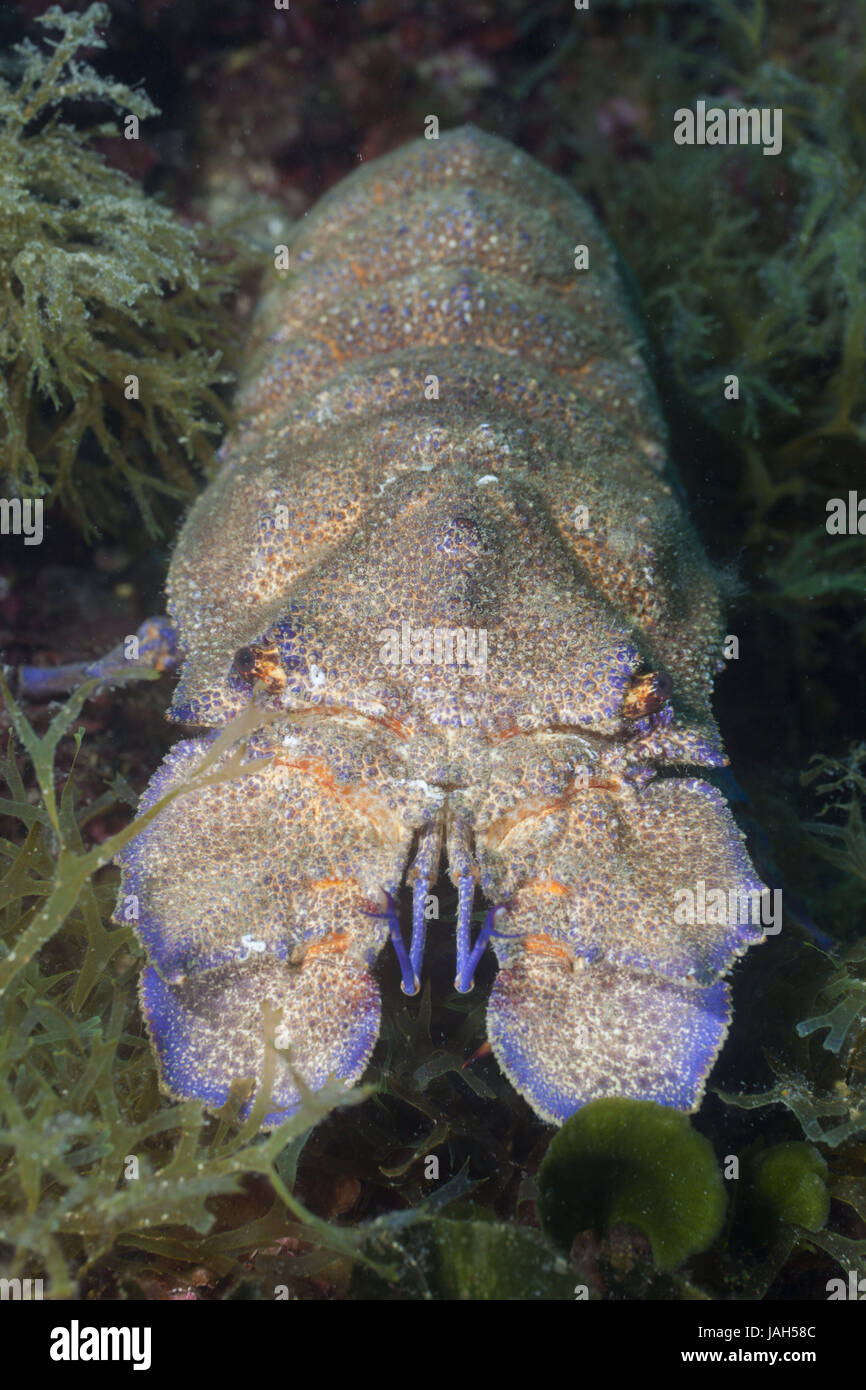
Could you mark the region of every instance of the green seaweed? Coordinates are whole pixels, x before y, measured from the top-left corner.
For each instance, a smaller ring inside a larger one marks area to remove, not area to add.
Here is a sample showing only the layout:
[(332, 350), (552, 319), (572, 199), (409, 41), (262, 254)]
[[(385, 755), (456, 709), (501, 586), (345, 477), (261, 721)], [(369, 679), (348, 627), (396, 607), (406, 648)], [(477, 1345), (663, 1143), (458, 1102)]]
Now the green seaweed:
[(809, 1079), (772, 1056), (770, 1062), (778, 1078), (776, 1085), (763, 1093), (739, 1094), (719, 1090), (715, 1093), (727, 1104), (740, 1109), (753, 1109), (775, 1104), (783, 1105), (794, 1114), (807, 1138), (813, 1142), (836, 1148), (848, 1140), (866, 1132), (866, 1096), (858, 1089), (841, 1088), (835, 1096), (818, 1094)]
[[(741, 441), (776, 438), (786, 448), (781, 475), (806, 460), (818, 437), (864, 442), (862, 418), (866, 400), (866, 287), (860, 250), (866, 213), (866, 125), (862, 116), (864, 5), (853, 4), (844, 19), (829, 5), (815, 5), (807, 59), (799, 69), (780, 60), (790, 37), (789, 7), (760, 0), (715, 0), (696, 13), (677, 14), (672, 8), (635, 36), (634, 49), (657, 77), (648, 90), (651, 133), (637, 160), (609, 161), (587, 141), (576, 141), (610, 226), (639, 282), (680, 389), (712, 424), (725, 412), (724, 434)], [(771, 158), (741, 147), (676, 145), (672, 139), (674, 109), (693, 106), (699, 96), (710, 106), (783, 109), (783, 149)], [(728, 371), (740, 376), (740, 405), (724, 407), (721, 379)], [(764, 503), (778, 495), (772, 459)], [(803, 16), (798, 12), (796, 38), (803, 38)]]
[[(860, 1278), (866, 1277), (866, 1240), (850, 1238), (833, 1231), (805, 1232), (802, 1239), (802, 1245), (816, 1247), (829, 1255), (849, 1278), (848, 1289), (852, 1270)], [(845, 1292), (840, 1296), (851, 1297), (844, 1283)], [(826, 1291), (831, 1294), (830, 1285)], [(839, 1297), (840, 1293), (836, 1291), (835, 1297)], [(837, 1287), (841, 1281), (835, 1280)]]
[(866, 981), (853, 973), (851, 969), (866, 966), (866, 945), (853, 948), (840, 968), (822, 985), (821, 995), (829, 1004), (824, 1013), (811, 1016), (797, 1023), (796, 1030), (801, 1037), (826, 1029), (823, 1045), (828, 1051), (839, 1054), (856, 1041), (856, 1030), (866, 1024)]
[(720, 1233), (726, 1209), (724, 1182), (708, 1140), (693, 1130), (687, 1115), (653, 1103), (617, 1097), (592, 1101), (571, 1117), (554, 1138), (539, 1171), (539, 1215), (543, 1230), (559, 1245), (568, 1249), (575, 1234), (589, 1228), (607, 1228), (620, 1221), (638, 1226), (648, 1236), (657, 1268), (666, 1272), (674, 1269), (690, 1256), (707, 1248)]
[(91, 142), (118, 131), (104, 122), (79, 129), (61, 118), (72, 103), (77, 112), (96, 103), (122, 115), (126, 129), (158, 113), (146, 94), (103, 76), (75, 56), (80, 47), (105, 48), (99, 29), (109, 18), (107, 6), (95, 4), (82, 14), (53, 7), (36, 20), (48, 30), (60, 31), (43, 52), (28, 40), (17, 47), (17, 80), (0, 75), (0, 275), (6, 287), (0, 324), (0, 444), (11, 493), (60, 502), (83, 533), (116, 529), (128, 514), (125, 495), (130, 492), (149, 531), (158, 534), (162, 499), (188, 497), (194, 490), (193, 464), (206, 465), (212, 456), (211, 437), (228, 415), (216, 388), (229, 379), (220, 362), (234, 334), (226, 297), (233, 281), (230, 268), (200, 250), (200, 235), (123, 173), (108, 166)]

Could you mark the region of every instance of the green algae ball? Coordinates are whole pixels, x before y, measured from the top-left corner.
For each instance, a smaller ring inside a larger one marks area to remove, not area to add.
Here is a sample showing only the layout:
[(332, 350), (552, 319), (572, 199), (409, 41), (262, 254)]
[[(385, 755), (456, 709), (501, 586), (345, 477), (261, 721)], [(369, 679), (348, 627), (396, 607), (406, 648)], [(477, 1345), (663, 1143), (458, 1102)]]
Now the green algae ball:
[(590, 1102), (568, 1119), (551, 1143), (539, 1171), (538, 1209), (542, 1227), (555, 1243), (569, 1248), (575, 1233), (590, 1228), (601, 1231), (618, 1222), (629, 1222), (643, 1231), (650, 1241), (656, 1266), (663, 1271), (673, 1270), (689, 1256), (707, 1248), (721, 1231), (726, 1209), (725, 1185), (709, 1141), (694, 1130), (687, 1115), (649, 1101), (609, 1098)]
[(774, 1145), (755, 1158), (751, 1173), (750, 1206), (762, 1214), (766, 1223), (784, 1222), (801, 1226), (814, 1231), (823, 1227), (829, 1216), (830, 1196), (826, 1186), (827, 1164), (816, 1148), (803, 1141), (792, 1141)]

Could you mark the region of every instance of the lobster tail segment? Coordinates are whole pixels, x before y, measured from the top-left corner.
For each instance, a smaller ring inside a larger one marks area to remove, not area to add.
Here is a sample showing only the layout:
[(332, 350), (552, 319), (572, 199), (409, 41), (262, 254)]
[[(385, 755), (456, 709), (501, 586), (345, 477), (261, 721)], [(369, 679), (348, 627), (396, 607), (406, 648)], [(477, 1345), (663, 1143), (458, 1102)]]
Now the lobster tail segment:
[(730, 1021), (729, 990), (722, 980), (707, 988), (681, 986), (659, 977), (606, 962), (567, 958), (564, 952), (525, 951), (511, 967), (498, 972), (487, 1013), (488, 1037), (496, 1058), (514, 1086), (543, 1118), (559, 1125), (584, 1104), (599, 1097), (628, 1095), (691, 1112), (699, 1107), (709, 1073), (725, 1039)]

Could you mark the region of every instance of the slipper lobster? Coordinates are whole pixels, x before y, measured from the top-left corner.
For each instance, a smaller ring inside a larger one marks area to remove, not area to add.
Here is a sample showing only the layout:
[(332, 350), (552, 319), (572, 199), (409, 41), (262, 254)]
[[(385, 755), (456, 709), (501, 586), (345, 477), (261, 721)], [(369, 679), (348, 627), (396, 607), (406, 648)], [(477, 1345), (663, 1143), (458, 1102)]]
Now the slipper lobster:
[[(588, 206), (562, 181), (502, 140), (468, 127), (400, 149), (345, 178), (295, 229), (287, 273), (266, 295), (255, 319), (235, 427), (220, 451), (220, 469), (191, 510), (173, 553), (168, 606), (184, 658), (170, 718), (210, 731), (176, 744), (151, 782), (141, 810), (196, 772), (221, 728), (256, 700), (269, 719), (250, 739), (242, 775), (201, 786), (171, 801), (123, 852), (121, 901), (140, 901), (139, 933), (148, 955), (140, 996), (166, 1091), (221, 1106), (233, 1078), (264, 1076), (263, 1005), (276, 1009), (289, 1066), (279, 1068), (265, 1125), (274, 1125), (300, 1105), (299, 1080), (315, 1091), (333, 1074), (352, 1085), (363, 1073), (380, 1029), (376, 958), (390, 939), (399, 957), (403, 991), (416, 994), (423, 971), (427, 898), (444, 858), (457, 891), (456, 990), (469, 991), (480, 955), (490, 946), (499, 964), (487, 1011), (488, 1037), (498, 1063), (541, 1118), (558, 1124), (592, 1097), (623, 1095), (694, 1110), (731, 1021), (727, 975), (736, 957), (763, 936), (759, 914), (745, 910), (762, 891), (722, 794), (689, 772), (727, 762), (709, 704), (724, 640), (716, 582), (681, 506), (638, 328), (627, 308), (612, 252)], [(682, 911), (694, 887), (735, 907), (717, 914)], [(411, 939), (402, 936), (398, 900), (412, 890)], [(480, 894), (490, 910), (474, 941), (471, 914)]]

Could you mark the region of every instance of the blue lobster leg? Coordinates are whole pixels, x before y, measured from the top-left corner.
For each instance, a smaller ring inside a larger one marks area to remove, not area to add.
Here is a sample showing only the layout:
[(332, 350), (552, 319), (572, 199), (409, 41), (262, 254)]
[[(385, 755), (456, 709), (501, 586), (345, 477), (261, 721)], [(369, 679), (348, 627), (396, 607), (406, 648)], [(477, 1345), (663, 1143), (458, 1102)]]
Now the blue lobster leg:
[(458, 891), (458, 904), (456, 933), (457, 967), (455, 985), (459, 992), (467, 992), (471, 985), (466, 984), (468, 963), (472, 953), (471, 932), (471, 918), (476, 879), (476, 868), (473, 855), (469, 829), (464, 820), (453, 820), (448, 824), (447, 847), (449, 874)]
[(38, 698), (67, 692), (87, 680), (96, 678), (106, 682), (119, 682), (133, 670), (152, 669), (160, 672), (172, 669), (179, 660), (177, 629), (168, 616), (154, 616), (145, 620), (134, 635), (135, 641), (130, 648), (136, 655), (126, 655), (130, 647), (129, 638), (98, 660), (51, 667), (22, 666), (17, 669), (17, 688), (19, 696)]
[(504, 905), (493, 906), (489, 911), (484, 924), (476, 939), (474, 946), (469, 951), (468, 942), (464, 944), (462, 953), (458, 949), (458, 959), (457, 974), (453, 985), (458, 993), (469, 993), (474, 985), (474, 974), (479, 962), (492, 938), (502, 938), (509, 935), (496, 930), (496, 923), (506, 912)]
[(400, 966), (401, 974), (401, 991), (411, 997), (419, 992), (420, 986), (418, 975), (413, 967), (404, 942), (399, 922), (399, 915), (396, 903), (391, 893), (386, 890), (387, 905), (385, 912), (373, 912), (366, 909), (361, 909), (367, 916), (387, 921), (391, 940)]
[(410, 955), (411, 966), (416, 975), (420, 975), (426, 943), (426, 901), (431, 887), (436, 880), (441, 852), (442, 836), (440, 823), (436, 822), (423, 833), (412, 867), (413, 883), (413, 910)]
[(472, 985), (465, 983), (467, 976), (467, 968), (472, 954), (471, 943), (471, 917), (475, 886), (474, 876), (465, 873), (458, 881), (457, 946), (457, 968), (454, 987), (460, 992), (468, 992)]

